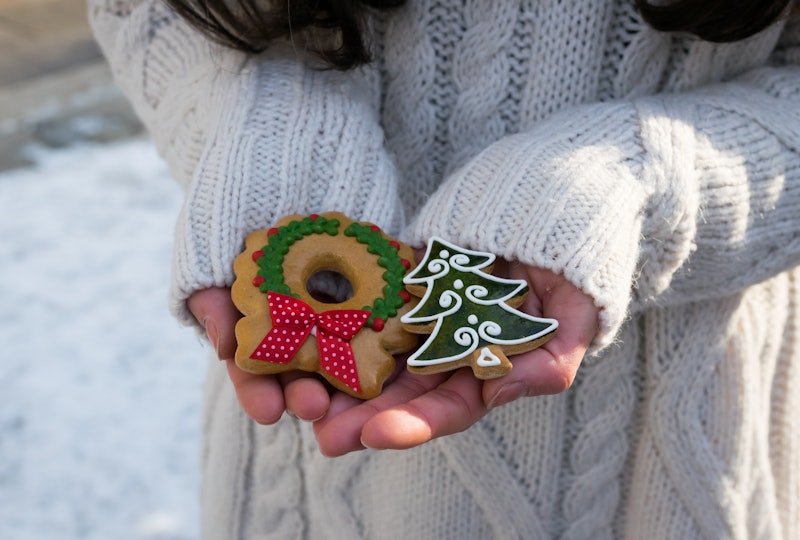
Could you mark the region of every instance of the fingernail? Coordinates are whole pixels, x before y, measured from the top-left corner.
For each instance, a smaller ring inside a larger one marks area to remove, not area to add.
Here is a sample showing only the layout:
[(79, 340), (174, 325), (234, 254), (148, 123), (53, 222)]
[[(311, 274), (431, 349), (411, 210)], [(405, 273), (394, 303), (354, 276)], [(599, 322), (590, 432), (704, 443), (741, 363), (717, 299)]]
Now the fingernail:
[(364, 449), (373, 450), (377, 450), (364, 442), (363, 437), (361, 440), (360, 438), (360, 443)]
[(289, 416), (296, 420), (309, 423), (313, 423), (317, 422), (321, 420), (325, 417), (327, 413), (323, 413), (323, 414), (315, 418), (310, 419), (302, 417), (292, 411), (287, 409), (286, 412)]
[(213, 347), (216, 353), (219, 359), (219, 340), (218, 331), (216, 326), (213, 320), (204, 319), (203, 323), (207, 336)]
[(488, 409), (492, 409), (506, 404), (516, 400), (528, 394), (528, 384), (522, 381), (516, 381), (502, 386), (494, 396), (490, 400), (487, 406)]

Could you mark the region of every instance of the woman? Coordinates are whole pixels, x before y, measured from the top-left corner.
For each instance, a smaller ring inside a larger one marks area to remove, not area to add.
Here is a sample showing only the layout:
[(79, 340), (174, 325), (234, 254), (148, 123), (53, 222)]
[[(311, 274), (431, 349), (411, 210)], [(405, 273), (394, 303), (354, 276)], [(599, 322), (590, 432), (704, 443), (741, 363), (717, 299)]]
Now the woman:
[[(432, 235), (506, 259), (505, 274), (531, 281), (530, 312), (560, 319), (559, 335), (537, 352), (516, 357), (510, 375), (484, 384), (464, 373), (422, 378), (403, 373), (376, 399), (362, 404), (305, 377), (262, 378), (245, 375), (228, 362), (233, 389), (216, 365), (208, 377), (204, 461), (204, 530), (208, 538), (359, 538), (589, 538), (798, 537), (800, 439), (797, 411), (800, 309), (800, 132), (800, 30), (786, 3), (706, 2), (698, 14), (687, 1), (660, 8), (619, 0), (592, 2), (419, 0), (393, 9), (339, 11), (344, 2), (303, 11), (303, 2), (263, 9), (246, 2), (188, 4), (179, 15), (156, 0), (90, 1), (93, 26), (120, 85), (130, 98), (187, 195), (177, 226), (172, 308), (180, 319), (204, 328), (221, 358), (232, 357), (234, 312), (225, 289), (232, 281), (231, 263), (248, 231), (270, 225), (285, 214), (340, 210), (356, 219), (375, 222), (419, 247)], [(241, 22), (284, 20), (276, 29)], [(356, 451), (366, 446), (404, 452)], [(278, 420), (286, 409), (298, 418)]]

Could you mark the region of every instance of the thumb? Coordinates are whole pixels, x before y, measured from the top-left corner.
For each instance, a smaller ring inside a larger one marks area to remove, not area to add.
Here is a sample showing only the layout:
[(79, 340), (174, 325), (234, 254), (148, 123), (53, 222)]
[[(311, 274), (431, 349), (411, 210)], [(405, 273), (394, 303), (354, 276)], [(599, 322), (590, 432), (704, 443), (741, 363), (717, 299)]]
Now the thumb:
[(236, 340), (234, 330), (236, 323), (241, 316), (231, 300), (230, 289), (221, 287), (213, 287), (197, 291), (191, 295), (187, 302), (187, 306), (198, 322), (204, 329), (217, 354), (220, 359), (233, 359), (236, 348)]

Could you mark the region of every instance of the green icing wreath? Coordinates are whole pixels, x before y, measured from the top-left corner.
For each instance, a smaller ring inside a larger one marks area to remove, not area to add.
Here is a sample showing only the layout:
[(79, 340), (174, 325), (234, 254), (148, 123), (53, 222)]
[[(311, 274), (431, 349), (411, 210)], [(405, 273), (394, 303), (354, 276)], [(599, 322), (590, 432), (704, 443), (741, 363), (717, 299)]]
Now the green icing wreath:
[[(383, 288), (383, 296), (375, 299), (372, 304), (363, 308), (371, 313), (366, 325), (376, 331), (380, 331), (385, 321), (397, 314), (397, 310), (410, 298), (404, 287), (403, 278), (409, 267), (409, 262), (401, 257), (398, 252), (399, 244), (385, 238), (378, 227), (374, 225), (354, 222), (344, 230), (344, 234), (353, 238), (358, 242), (366, 246), (368, 252), (378, 256), (378, 263), (384, 270), (382, 277), (386, 284)], [(283, 267), (284, 258), (295, 242), (313, 234), (327, 234), (333, 236), (339, 234), (340, 220), (317, 215), (312, 215), (269, 230), (269, 243), (253, 255), (253, 260), (260, 266), (253, 284), (263, 293), (275, 292), (300, 299), (299, 295), (293, 292), (285, 282)]]

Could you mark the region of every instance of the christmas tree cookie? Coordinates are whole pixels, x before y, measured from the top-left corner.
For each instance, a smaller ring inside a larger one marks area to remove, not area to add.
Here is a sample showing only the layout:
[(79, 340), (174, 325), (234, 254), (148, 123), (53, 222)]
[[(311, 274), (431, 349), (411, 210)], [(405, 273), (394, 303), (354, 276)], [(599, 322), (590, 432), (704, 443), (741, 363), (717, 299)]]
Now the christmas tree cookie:
[(532, 316), (515, 309), (522, 304), (528, 292), (528, 284), (522, 280), (510, 280), (490, 275), (495, 258), (493, 254), (463, 249), (436, 237), (429, 240), (425, 255), (420, 264), (403, 278), (406, 288), (422, 300), (400, 319), (408, 332), (430, 334), (427, 340), (407, 359), (408, 370), (418, 373), (434, 373), (470, 366), (479, 379), (492, 379), (503, 375), (513, 368), (507, 356), (534, 349), (544, 344), (555, 335), (558, 325), (557, 320)]

